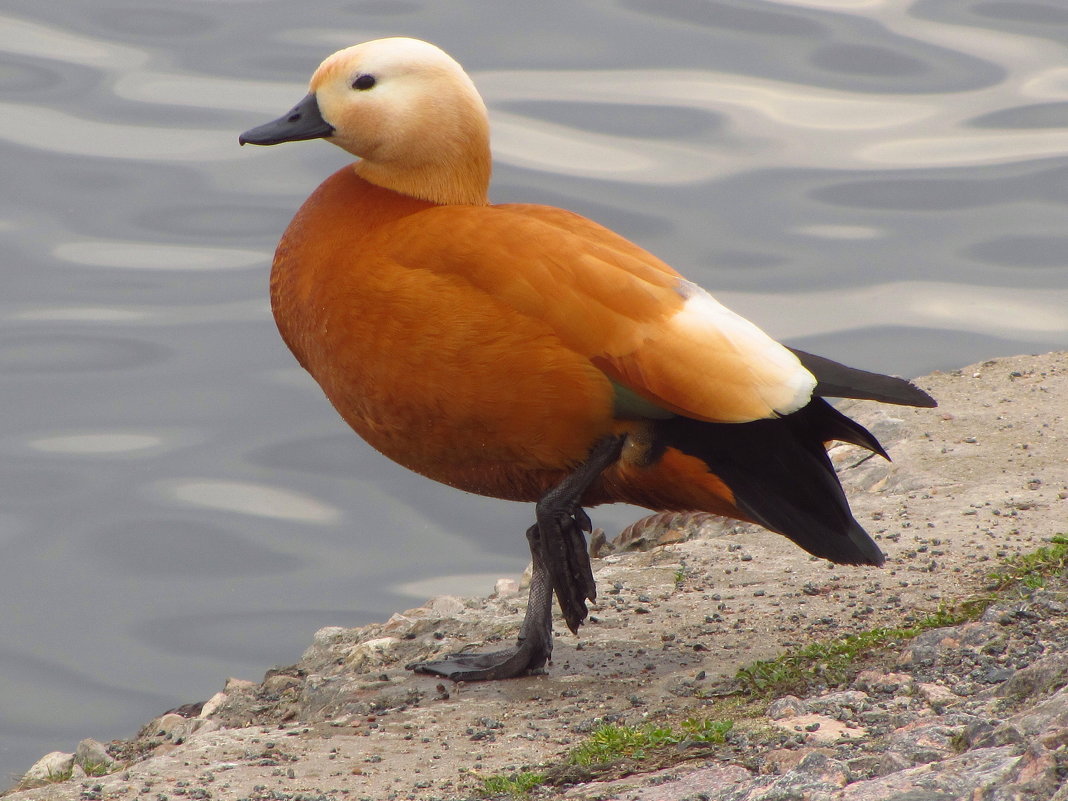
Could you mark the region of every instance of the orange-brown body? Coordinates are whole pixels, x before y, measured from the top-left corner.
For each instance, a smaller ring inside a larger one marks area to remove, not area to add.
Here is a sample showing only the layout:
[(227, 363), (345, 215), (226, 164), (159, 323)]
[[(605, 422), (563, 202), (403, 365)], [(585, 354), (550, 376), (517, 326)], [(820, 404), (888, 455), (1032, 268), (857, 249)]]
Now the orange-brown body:
[[(629, 433), (623, 457), (593, 484), (583, 500), (588, 504), (623, 501), (659, 510), (699, 509), (742, 518), (729, 491), (699, 459), (671, 450), (649, 461), (647, 421), (616, 419), (613, 384), (603, 368), (613, 369), (612, 341), (620, 342), (620, 359), (634, 346), (629, 332), (676, 312), (684, 300), (673, 288), (680, 277), (661, 261), (599, 225), (559, 209), (531, 205), (441, 206), (372, 185), (347, 166), (326, 180), (304, 203), (279, 244), (271, 277), (272, 306), (282, 337), (343, 417), (362, 438), (391, 459), (430, 478), (471, 492), (518, 501), (535, 501), (585, 459), (593, 443), (610, 433)], [(570, 260), (545, 260), (544, 251), (573, 241), (599, 263), (589, 270), (577, 269)], [(556, 319), (564, 313), (583, 316), (567, 326)]]

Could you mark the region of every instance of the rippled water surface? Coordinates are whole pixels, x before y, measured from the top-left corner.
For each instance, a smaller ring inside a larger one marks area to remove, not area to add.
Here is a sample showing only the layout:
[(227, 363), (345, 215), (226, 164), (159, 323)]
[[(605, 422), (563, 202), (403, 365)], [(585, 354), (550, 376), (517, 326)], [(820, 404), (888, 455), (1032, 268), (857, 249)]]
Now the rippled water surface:
[[(3, 173), (0, 321), (0, 772), (6, 778), (49, 749), (72, 750), (80, 737), (117, 738), (166, 708), (212, 695), (229, 674), (256, 679), (270, 665), (293, 661), (318, 627), (366, 623), (446, 588), (488, 592), (494, 577), (523, 569), (528, 508), (467, 496), (414, 477), (372, 453), (349, 432), (279, 342), (266, 302), (267, 267), (276, 240), (303, 197), (348, 157), (325, 142), (238, 149), (237, 133), (282, 113), (303, 95), (310, 71), (333, 49), (381, 35), (414, 35), (441, 44), (468, 67), (488, 100), (495, 136), (494, 200), (547, 202), (584, 212), (647, 246), (781, 339), (856, 365), (912, 375), (993, 356), (1063, 347), (1068, 339), (1068, 7), (1060, 0), (797, 0), (618, 0), (614, 2), (216, 2), (7, 0), (0, 15), (0, 163)], [(628, 510), (597, 510), (595, 521), (610, 528), (631, 518)]]

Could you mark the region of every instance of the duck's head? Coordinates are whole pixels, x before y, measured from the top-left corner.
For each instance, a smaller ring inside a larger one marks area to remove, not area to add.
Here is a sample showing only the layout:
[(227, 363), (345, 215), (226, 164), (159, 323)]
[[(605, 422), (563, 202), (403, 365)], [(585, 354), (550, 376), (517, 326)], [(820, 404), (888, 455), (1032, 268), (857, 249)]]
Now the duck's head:
[(456, 61), (434, 45), (410, 38), (388, 38), (368, 42), (336, 52), (321, 64), (310, 80), (309, 94), (286, 115), (241, 134), (240, 143), (267, 145), (322, 137), (361, 159), (354, 167), (364, 179), (389, 189), (442, 204), (485, 204), (490, 175), (489, 130), (485, 106), (471, 80)]

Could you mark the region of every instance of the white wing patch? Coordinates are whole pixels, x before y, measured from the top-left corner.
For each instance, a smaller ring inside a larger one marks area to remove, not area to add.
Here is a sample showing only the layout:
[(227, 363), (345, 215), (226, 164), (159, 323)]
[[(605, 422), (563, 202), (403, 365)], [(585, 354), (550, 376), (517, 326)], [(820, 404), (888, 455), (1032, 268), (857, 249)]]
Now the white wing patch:
[(671, 319), (671, 326), (693, 341), (711, 349), (732, 348), (748, 374), (736, 376), (734, 382), (748, 385), (773, 411), (783, 415), (799, 410), (809, 402), (816, 384), (816, 378), (803, 367), (797, 357), (754, 324), (724, 306), (701, 287), (688, 281), (680, 281), (677, 290), (686, 299), (683, 306)]

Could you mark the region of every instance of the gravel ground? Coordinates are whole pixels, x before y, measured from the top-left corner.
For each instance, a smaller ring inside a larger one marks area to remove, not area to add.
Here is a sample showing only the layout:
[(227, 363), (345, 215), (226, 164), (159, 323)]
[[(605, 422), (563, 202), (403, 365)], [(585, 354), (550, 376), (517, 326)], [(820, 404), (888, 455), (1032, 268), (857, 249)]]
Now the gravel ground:
[[(1062, 779), (1068, 764), (1068, 633), (1064, 581), (995, 605), (978, 621), (928, 632), (883, 654), (849, 683), (748, 705), (723, 745), (688, 743), (593, 771), (567, 766), (567, 754), (603, 722), (673, 724), (710, 715), (717, 691), (742, 665), (805, 643), (880, 626), (902, 626), (983, 589), (989, 573), (1014, 553), (1032, 551), (1068, 529), (1068, 353), (994, 360), (917, 380), (940, 401), (939, 409), (912, 409), (857, 402), (842, 407), (876, 433), (895, 460), (889, 464), (847, 445), (832, 451), (856, 514), (889, 556), (884, 569), (841, 567), (811, 559), (784, 539), (750, 526), (696, 516), (662, 519), (625, 544), (603, 545), (595, 565), (600, 597), (579, 637), (560, 631), (548, 675), (487, 684), (458, 684), (406, 673), (404, 664), (471, 643), (493, 645), (513, 639), (525, 600), (516, 581), (502, 581), (490, 599), (437, 598), (377, 625), (319, 631), (299, 665), (269, 671), (263, 682), (228, 679), (220, 695), (153, 720), (131, 741), (82, 742), (69, 780), (11, 793), (13, 799), (221, 799), (459, 799), (479, 797), (483, 777), (537, 769), (555, 782), (533, 790), (532, 797), (602, 799), (888, 800), (1068, 798)], [(34, 770), (53, 779), (70, 769), (71, 754), (52, 754)]]

